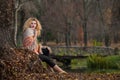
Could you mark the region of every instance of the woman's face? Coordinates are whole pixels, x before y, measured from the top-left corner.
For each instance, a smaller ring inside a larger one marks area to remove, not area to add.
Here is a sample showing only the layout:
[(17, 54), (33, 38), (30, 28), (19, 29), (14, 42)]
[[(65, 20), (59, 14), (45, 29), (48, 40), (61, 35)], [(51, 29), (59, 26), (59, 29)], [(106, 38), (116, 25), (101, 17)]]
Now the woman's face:
[(36, 21), (32, 21), (30, 25), (30, 28), (34, 28), (35, 29), (37, 25)]

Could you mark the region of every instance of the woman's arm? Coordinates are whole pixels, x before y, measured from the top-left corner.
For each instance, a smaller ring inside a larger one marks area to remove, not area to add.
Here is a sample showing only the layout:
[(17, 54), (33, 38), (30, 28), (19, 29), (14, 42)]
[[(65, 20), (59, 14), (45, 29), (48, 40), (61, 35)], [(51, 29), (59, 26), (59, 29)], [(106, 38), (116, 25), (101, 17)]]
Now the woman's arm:
[(24, 47), (28, 47), (28, 46), (32, 45), (33, 41), (33, 37), (28, 37), (23, 40), (23, 45)]
[(32, 44), (34, 40), (33, 39), (34, 34), (32, 29), (31, 28), (27, 28), (23, 33), (23, 46), (26, 47), (30, 46)]

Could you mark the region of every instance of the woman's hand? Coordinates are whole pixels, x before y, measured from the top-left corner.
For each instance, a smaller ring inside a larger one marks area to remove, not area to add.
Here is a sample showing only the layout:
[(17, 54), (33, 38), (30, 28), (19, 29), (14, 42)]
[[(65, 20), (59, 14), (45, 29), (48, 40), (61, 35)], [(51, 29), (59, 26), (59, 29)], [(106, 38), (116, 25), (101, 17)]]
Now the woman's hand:
[(36, 49), (32, 50), (38, 55), (40, 54)]

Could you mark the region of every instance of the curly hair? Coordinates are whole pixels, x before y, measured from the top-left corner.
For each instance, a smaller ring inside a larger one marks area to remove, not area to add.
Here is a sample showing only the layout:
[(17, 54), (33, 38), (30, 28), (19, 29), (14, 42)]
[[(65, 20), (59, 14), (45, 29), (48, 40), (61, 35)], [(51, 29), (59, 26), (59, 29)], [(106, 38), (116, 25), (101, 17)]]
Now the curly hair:
[(23, 26), (23, 32), (28, 28), (29, 28), (32, 21), (36, 21), (37, 24), (36, 29), (38, 33), (37, 36), (41, 35), (41, 32), (40, 32), (42, 29), (40, 22), (38, 21), (39, 20), (33, 17), (29, 18), (25, 21), (25, 22)]

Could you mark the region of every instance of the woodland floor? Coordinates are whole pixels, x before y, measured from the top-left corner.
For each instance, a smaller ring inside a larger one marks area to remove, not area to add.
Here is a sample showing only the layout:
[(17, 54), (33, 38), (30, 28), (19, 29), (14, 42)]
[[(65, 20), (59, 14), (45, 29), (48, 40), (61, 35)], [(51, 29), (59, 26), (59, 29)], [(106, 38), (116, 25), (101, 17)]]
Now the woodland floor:
[(118, 73), (82, 73), (68, 72), (68, 74), (59, 74), (56, 72), (54, 73), (47, 69), (43, 67), (37, 55), (30, 51), (21, 49), (0, 48), (1, 52), (0, 50), (0, 80), (120, 80), (120, 74)]

